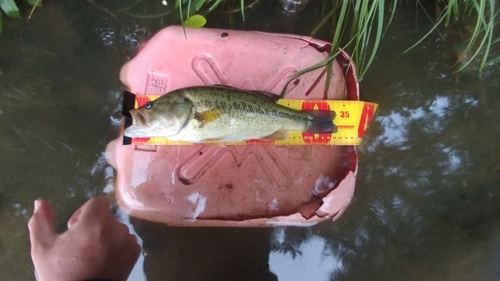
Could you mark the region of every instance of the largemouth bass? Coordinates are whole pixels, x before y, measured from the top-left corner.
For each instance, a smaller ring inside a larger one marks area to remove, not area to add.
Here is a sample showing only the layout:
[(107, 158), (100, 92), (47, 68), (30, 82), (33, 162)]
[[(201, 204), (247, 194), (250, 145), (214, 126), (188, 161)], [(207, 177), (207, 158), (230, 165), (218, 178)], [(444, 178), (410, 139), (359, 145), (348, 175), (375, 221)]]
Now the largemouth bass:
[(287, 139), (290, 131), (297, 131), (315, 133), (333, 133), (338, 131), (332, 120), (335, 116), (335, 112), (316, 111), (306, 112), (294, 110), (275, 103), (279, 96), (274, 94), (256, 91), (247, 91), (225, 86), (199, 86), (179, 89), (166, 94), (136, 109), (130, 111), (134, 123), (124, 131), (124, 135), (130, 137), (158, 137), (196, 143), (201, 142), (210, 143), (243, 141), (252, 139), (271, 140), (282, 140)]

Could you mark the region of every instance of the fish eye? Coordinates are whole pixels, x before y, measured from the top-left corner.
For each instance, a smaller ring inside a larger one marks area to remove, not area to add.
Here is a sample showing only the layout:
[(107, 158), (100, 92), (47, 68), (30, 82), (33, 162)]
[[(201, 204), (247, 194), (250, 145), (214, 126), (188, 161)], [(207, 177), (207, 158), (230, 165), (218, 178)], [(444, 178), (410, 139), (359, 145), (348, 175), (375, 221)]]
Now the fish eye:
[(152, 102), (148, 102), (145, 104), (145, 108), (147, 109), (151, 109), (153, 107), (153, 103)]

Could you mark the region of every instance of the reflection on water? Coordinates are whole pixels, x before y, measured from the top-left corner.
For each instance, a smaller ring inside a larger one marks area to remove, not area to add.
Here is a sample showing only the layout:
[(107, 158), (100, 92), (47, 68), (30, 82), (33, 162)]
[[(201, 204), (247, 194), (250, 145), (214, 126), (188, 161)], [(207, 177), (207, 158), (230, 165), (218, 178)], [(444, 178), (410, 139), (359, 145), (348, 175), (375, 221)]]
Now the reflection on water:
[[(437, 43), (441, 38), (431, 38), (407, 54), (401, 53), (426, 32), (424, 17), (415, 19), (414, 5), (402, 5), (400, 15), (389, 30), (375, 63), (361, 84), (363, 98), (380, 104), (377, 116), (360, 149), (360, 168), (354, 202), (336, 223), (326, 222), (311, 228), (248, 229), (174, 228), (137, 220), (131, 220), (130, 228), (139, 234), (144, 246), (144, 259), (138, 263), (133, 280), (141, 280), (143, 267), (148, 280), (297, 280), (478, 280), (490, 274), (497, 278), (489, 262), (499, 255), (498, 236), (492, 234), (500, 218), (500, 101), (497, 94), (500, 87), (498, 62), (484, 70), (485, 79), (480, 80), (469, 74), (455, 75), (449, 59), (452, 46)], [(26, 224), (35, 198), (44, 197), (54, 204), (57, 228), (62, 230), (71, 213), (88, 198), (111, 191), (112, 171), (102, 156), (106, 143), (114, 137), (119, 124), (120, 86), (118, 79), (119, 68), (142, 42), (162, 26), (168, 24), (165, 19), (145, 20), (122, 16), (113, 17), (85, 0), (68, 4), (49, 3), (40, 8), (29, 22), (6, 19), (0, 43), (0, 58), (3, 74), (0, 78), (0, 177), (0, 271), (2, 280), (33, 280)], [(280, 2), (262, 1), (254, 10), (249, 10), (244, 27), (268, 31), (305, 33), (318, 7), (312, 1), (294, 20), (296, 25), (287, 25), (272, 15), (281, 13)], [(208, 20), (213, 26), (226, 27), (232, 22), (218, 13)], [(493, 56), (499, 56), (498, 46), (494, 46)]]
[(329, 247), (324, 238), (313, 234), (309, 231), (305, 240), (301, 241), (299, 245), (294, 245), (294, 247), (289, 247), (285, 241), (291, 239), (286, 237), (285, 228), (278, 228), (273, 232), (272, 243), (274, 247), (269, 254), (269, 264), (271, 271), (277, 275), (279, 281), (296, 280), (329, 280), (331, 275), (344, 270), (341, 257)]
[(277, 280), (275, 274), (268, 270), (268, 256), (270, 249), (270, 239), (271, 229), (259, 229), (245, 228), (241, 229), (219, 228), (193, 228), (173, 227), (132, 219), (131, 222), (135, 230), (142, 239), (143, 250), (145, 253), (144, 270), (148, 280), (240, 280), (251, 281), (255, 280), (270, 281)]

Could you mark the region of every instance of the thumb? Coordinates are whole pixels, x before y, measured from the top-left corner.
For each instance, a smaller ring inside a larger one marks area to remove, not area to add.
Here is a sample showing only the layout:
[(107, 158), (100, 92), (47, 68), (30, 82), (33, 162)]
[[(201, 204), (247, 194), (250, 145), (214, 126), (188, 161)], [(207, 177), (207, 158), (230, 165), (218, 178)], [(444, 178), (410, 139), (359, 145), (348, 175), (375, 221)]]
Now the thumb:
[(111, 217), (111, 202), (107, 197), (103, 196), (99, 196), (89, 200), (83, 205), (80, 208), (77, 220), (84, 225), (93, 224), (97, 221), (101, 220), (106, 217)]
[(28, 226), (30, 234), (30, 240), (33, 248), (37, 245), (46, 246), (50, 245), (56, 238), (57, 234), (54, 227), (53, 220), (53, 213), (52, 209), (50, 205), (47, 201), (42, 199), (34, 200), (34, 212), (28, 223)]

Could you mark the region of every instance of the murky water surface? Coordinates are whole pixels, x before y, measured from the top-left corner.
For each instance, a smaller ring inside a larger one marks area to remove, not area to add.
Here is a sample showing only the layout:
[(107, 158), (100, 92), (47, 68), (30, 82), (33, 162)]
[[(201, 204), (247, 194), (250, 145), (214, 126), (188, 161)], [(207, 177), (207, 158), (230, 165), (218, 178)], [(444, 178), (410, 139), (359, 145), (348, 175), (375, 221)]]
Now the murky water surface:
[[(379, 103), (381, 107), (359, 152), (360, 169), (354, 200), (344, 215), (336, 223), (326, 222), (311, 228), (250, 229), (174, 228), (129, 218), (118, 210), (116, 214), (140, 236), (146, 254), (138, 262), (130, 280), (481, 280), (494, 276), (492, 269), (500, 253), (500, 232), (495, 232), (500, 218), (500, 79), (499, 63), (492, 63), (486, 68), (482, 81), (469, 73), (453, 74), (453, 44), (434, 36), (407, 54), (402, 52), (419, 39), (429, 27), (421, 12), (417, 18), (414, 5), (402, 5), (371, 70), (361, 84), (363, 99)], [(170, 22), (164, 18), (140, 19), (117, 12), (120, 7), (94, 5), (86, 1), (52, 1), (39, 8), (30, 21), (6, 19), (0, 43), (0, 129), (0, 273), (0, 280), (33, 280), (33, 268), (30, 261), (27, 222), (32, 212), (33, 200), (42, 196), (53, 203), (58, 230), (63, 230), (67, 219), (83, 202), (110, 189), (113, 172), (104, 160), (103, 152), (107, 143), (116, 136), (120, 120), (120, 83), (118, 77), (120, 67), (150, 35)], [(312, 28), (310, 18), (317, 18), (321, 8), (310, 3), (300, 15), (289, 17), (282, 13), (278, 2), (263, 1), (255, 9), (246, 11), (247, 21), (242, 27), (236, 14), (232, 20), (227, 14), (212, 14), (207, 26), (228, 28), (232, 23), (237, 28), (305, 34)], [(141, 7), (145, 11), (158, 11), (152, 2), (151, 7)], [(498, 46), (494, 46), (493, 57), (499, 54)]]

